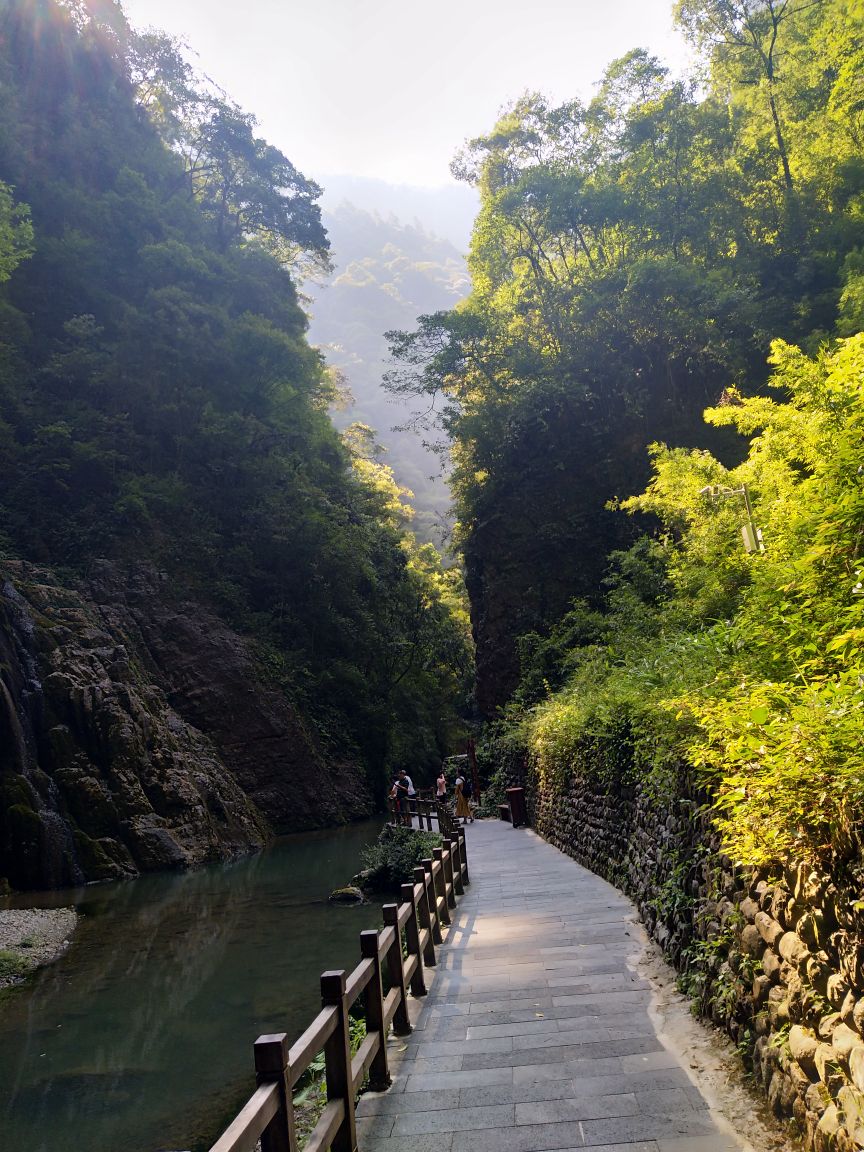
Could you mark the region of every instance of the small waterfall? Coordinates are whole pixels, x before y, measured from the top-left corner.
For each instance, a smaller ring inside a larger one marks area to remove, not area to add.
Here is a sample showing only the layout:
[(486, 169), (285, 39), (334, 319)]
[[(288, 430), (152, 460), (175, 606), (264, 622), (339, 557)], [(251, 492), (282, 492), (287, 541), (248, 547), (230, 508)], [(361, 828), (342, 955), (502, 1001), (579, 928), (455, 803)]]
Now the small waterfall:
[[(2, 741), (0, 748), (0, 769), (9, 769), (26, 776), (29, 755), (23, 729), (13, 697), (0, 670), (0, 737)], [(8, 766), (4, 761), (8, 760)]]
[[(8, 807), (17, 808), (18, 826), (11, 811), (6, 816), (7, 844), (0, 844), (0, 860), (5, 851), (10, 855), (3, 870), (13, 883), (53, 888), (81, 884), (84, 879), (71, 827), (65, 815), (63, 802), (54, 780), (39, 765), (39, 734), (43, 725), (43, 687), (40, 679), (36, 643), (36, 629), (27, 601), (7, 579), (0, 589), (0, 734), (9, 734), (0, 748), (0, 778), (18, 778), (7, 796), (17, 795)], [(38, 844), (34, 843), (36, 828), (32, 825), (38, 822)], [(27, 820), (32, 822), (26, 832)]]

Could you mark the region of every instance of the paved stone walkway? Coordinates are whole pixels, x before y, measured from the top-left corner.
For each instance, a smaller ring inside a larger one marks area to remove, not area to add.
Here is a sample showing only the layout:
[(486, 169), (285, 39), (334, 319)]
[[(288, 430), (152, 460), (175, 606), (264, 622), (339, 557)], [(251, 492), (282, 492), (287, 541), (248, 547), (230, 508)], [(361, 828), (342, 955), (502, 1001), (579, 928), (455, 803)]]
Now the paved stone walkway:
[(664, 1048), (649, 1017), (650, 987), (628, 967), (627, 958), (639, 952), (634, 908), (626, 897), (524, 828), (515, 830), (503, 822), (481, 821), (466, 828), (471, 885), (461, 901), (428, 996), (417, 1004), (413, 1035), (390, 1044), (393, 1087), (386, 1093), (363, 1095), (358, 1108), (358, 1143), (363, 1152), (534, 1152), (602, 1147), (607, 1152), (731, 1152), (743, 1145), (721, 1133), (677, 1056)]

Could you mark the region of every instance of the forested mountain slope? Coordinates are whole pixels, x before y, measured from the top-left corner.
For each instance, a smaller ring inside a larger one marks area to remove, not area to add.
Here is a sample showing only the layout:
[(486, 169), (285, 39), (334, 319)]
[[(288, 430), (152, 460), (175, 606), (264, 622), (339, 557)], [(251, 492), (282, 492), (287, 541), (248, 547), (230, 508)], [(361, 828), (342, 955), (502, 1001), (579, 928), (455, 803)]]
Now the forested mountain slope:
[(392, 216), (385, 218), (345, 202), (324, 214), (334, 266), (333, 276), (322, 284), (306, 285), (311, 298), (310, 340), (322, 347), (328, 361), (341, 373), (349, 393), (348, 403), (333, 415), (339, 428), (358, 421), (372, 428), (384, 452), (381, 460), (393, 469), (396, 482), (412, 491), (416, 515), (412, 527), (418, 538), (440, 544), (448, 530), (450, 497), (438, 455), (424, 446), (424, 436), (428, 436), (428, 422), (420, 421), (420, 427), (411, 426), (417, 406), (396, 402), (381, 386), (387, 363), (387, 331), (413, 326), (421, 314), (453, 307), (469, 290), (465, 260), (451, 243), (425, 231), (418, 223), (406, 224)]
[[(96, 561), (108, 561), (118, 586), (108, 600), (126, 604), (124, 573), (141, 573), (157, 602), (128, 638), (129, 670), (116, 658), (117, 683), (166, 694), (181, 723), (197, 727), (237, 789), (244, 746), (264, 730), (249, 720), (242, 683), (227, 725), (219, 707), (201, 708), (207, 666), (266, 684), (271, 707), (282, 699), (286, 720), (263, 725), (296, 748), (275, 758), (273, 777), (244, 817), (246, 831), (216, 836), (196, 856), (258, 842), (267, 826), (305, 828), (367, 807), (394, 762), (435, 763), (453, 734), (470, 664), (455, 572), (442, 577), (434, 554), (411, 543), (397, 489), (387, 474), (345, 446), (327, 416), (332, 393), (322, 359), (309, 345), (294, 280), (311, 264), (326, 265), (328, 244), (317, 202), (319, 189), (255, 133), (255, 120), (194, 75), (168, 40), (131, 31), (116, 3), (75, 0), (10, 0), (0, 11), (0, 547), (8, 561), (0, 707), (0, 873), (18, 882), (50, 882), (60, 873), (35, 877), (18, 862), (38, 858), (57, 820), (64, 826), (65, 875), (94, 875), (79, 845), (106, 837), (121, 844), (102, 847), (122, 870), (155, 865), (127, 836), (132, 811), (119, 801), (111, 739), (104, 724), (90, 731), (74, 701), (98, 686), (72, 685), (68, 709), (40, 694), (50, 652), (77, 641), (82, 648), (123, 647), (121, 612), (101, 636), (88, 638), (89, 604), (105, 602), (93, 582)], [(198, 606), (202, 619), (217, 618), (226, 653), (211, 648), (192, 679), (175, 659), (157, 669), (159, 649), (182, 655), (170, 633)], [(159, 792), (167, 764), (157, 756), (140, 802), (167, 836), (208, 790)], [(65, 783), (85, 776), (119, 818), (108, 831), (84, 820)], [(124, 688), (112, 724), (141, 723), (145, 745), (152, 726)], [(46, 601), (55, 606), (67, 585), (72, 625), (37, 607), (46, 599), (33, 584), (60, 588)], [(344, 778), (347, 804), (314, 806)], [(230, 825), (234, 817), (213, 800), (207, 821)], [(90, 673), (110, 680), (103, 652)]]
[(746, 447), (724, 428), (706, 428), (700, 415), (733, 385), (756, 392), (765, 385), (770, 341), (778, 337), (816, 351), (821, 341), (859, 329), (863, 195), (861, 0), (822, 0), (782, 4), (681, 0), (678, 15), (700, 53), (701, 79), (677, 80), (645, 52), (635, 50), (609, 66), (592, 102), (555, 105), (529, 94), (516, 102), (488, 135), (469, 144), (453, 169), (481, 193), (470, 258), (472, 295), (460, 308), (429, 317), (393, 345), (403, 364), (393, 387), (438, 402), (454, 444), (456, 513), (460, 522), (478, 651), (478, 693), (481, 710), (490, 716), (511, 697), (532, 650), (555, 628), (561, 643), (590, 639), (593, 627), (579, 613), (560, 624), (575, 597), (590, 610), (602, 608), (609, 553), (630, 545), (642, 527), (608, 504), (639, 491), (649, 477), (648, 445), (653, 441), (713, 448), (727, 465), (739, 461)]
[(321, 180), (324, 187), (322, 206), (325, 217), (345, 203), (384, 220), (395, 219), (403, 225), (411, 225), (446, 241), (462, 255), (468, 250), (472, 228), (479, 202), (476, 191), (465, 184), (450, 183), (435, 187), (395, 184), (379, 179), (341, 174), (329, 174)]

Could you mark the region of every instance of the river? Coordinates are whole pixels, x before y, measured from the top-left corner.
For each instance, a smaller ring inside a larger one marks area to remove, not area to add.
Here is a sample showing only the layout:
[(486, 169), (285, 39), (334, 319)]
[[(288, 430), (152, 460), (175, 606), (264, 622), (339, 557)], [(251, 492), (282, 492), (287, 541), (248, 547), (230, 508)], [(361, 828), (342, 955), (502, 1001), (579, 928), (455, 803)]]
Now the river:
[(358, 871), (360, 848), (375, 838), (381, 825), (373, 822), (333, 831), (286, 838), (259, 855), (189, 873), (150, 875), (130, 882), (94, 886), (40, 900), (76, 905), (81, 917), (70, 951), (24, 986), (9, 990), (0, 1001), (0, 1143), (4, 1152), (200, 1152), (209, 1146), (254, 1087), (252, 1044), (258, 1034), (285, 1031), (293, 1041), (320, 1008), (318, 977), (326, 968), (352, 968), (359, 960), (359, 931), (380, 925), (379, 906), (337, 907), (325, 902), (329, 891)]

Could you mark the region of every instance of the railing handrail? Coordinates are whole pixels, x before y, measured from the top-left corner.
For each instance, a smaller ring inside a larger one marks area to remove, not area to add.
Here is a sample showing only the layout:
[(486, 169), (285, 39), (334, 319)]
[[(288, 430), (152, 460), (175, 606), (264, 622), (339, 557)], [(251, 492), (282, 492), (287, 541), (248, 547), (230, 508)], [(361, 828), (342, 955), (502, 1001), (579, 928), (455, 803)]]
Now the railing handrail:
[[(411, 801), (434, 808), (445, 840), (401, 888), (401, 903), (382, 906), (385, 928), (360, 932), (362, 961), (349, 973), (334, 970), (321, 975), (322, 1010), (289, 1049), (287, 1033), (262, 1036), (255, 1042), (255, 1064), (258, 1087), (209, 1152), (253, 1152), (260, 1138), (262, 1152), (299, 1152), (291, 1092), (320, 1051), (324, 1050), (327, 1105), (305, 1143), (305, 1152), (352, 1152), (356, 1149), (355, 1096), (367, 1073), (374, 1090), (382, 1090), (391, 1084), (386, 1043), (390, 1025), (398, 1036), (412, 1031), (407, 1008), (407, 989), (415, 998), (427, 994), (425, 969), (436, 967), (435, 947), (443, 942), (442, 926), (451, 924), (450, 912), (468, 880), (465, 834), (460, 830), (446, 831), (440, 817), (444, 807), (432, 801)], [(367, 1035), (354, 1055), (350, 1054), (349, 1009), (362, 995), (365, 999)], [(382, 978), (385, 970), (390, 987), (385, 997)], [(403, 931), (407, 955), (402, 957)]]

